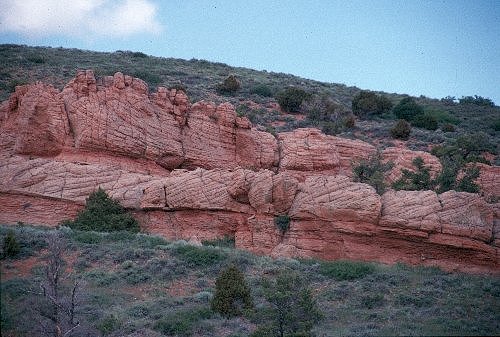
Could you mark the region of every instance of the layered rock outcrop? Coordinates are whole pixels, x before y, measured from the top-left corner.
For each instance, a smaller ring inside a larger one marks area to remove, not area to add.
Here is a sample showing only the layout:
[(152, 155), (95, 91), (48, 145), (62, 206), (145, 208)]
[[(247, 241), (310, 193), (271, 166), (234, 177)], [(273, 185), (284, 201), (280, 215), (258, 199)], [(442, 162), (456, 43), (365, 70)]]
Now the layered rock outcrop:
[[(499, 251), (500, 236), (499, 203), (488, 203), (478, 194), (447, 192), (439, 195), (432, 191), (388, 191), (380, 197), (370, 185), (352, 182), (352, 168), (355, 163), (367, 159), (378, 150), (365, 142), (324, 135), (316, 129), (301, 129), (274, 135), (256, 130), (246, 118), (238, 117), (230, 104), (215, 105), (207, 102), (190, 103), (184, 92), (160, 87), (150, 95), (145, 81), (119, 73), (96, 80), (91, 71), (81, 71), (61, 92), (42, 83), (17, 87), (15, 93), (0, 107), (0, 223), (29, 223), (55, 225), (64, 219), (74, 217), (84, 206), (85, 198), (99, 186), (132, 211), (139, 220), (143, 230), (173, 239), (201, 240), (234, 235), (237, 247), (272, 256), (309, 257), (328, 259), (343, 258), (434, 265), (453, 270), (500, 272)], [(387, 181), (397, 180), (402, 168), (411, 170), (413, 158), (421, 157), (434, 175), (441, 170), (440, 162), (431, 154), (398, 148), (389, 148), (382, 152), (382, 158), (395, 164), (393, 169), (386, 177)], [(491, 197), (499, 194), (497, 168), (481, 168), (480, 182)], [(289, 215), (290, 228), (283, 232), (273, 223), (277, 215)]]

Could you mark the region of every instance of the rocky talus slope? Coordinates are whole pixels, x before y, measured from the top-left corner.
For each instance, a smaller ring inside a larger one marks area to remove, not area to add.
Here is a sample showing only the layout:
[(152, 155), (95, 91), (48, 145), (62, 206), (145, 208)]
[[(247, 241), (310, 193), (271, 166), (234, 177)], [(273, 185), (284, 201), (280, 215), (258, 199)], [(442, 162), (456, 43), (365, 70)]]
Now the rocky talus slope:
[[(256, 130), (246, 118), (237, 116), (231, 104), (191, 103), (183, 92), (160, 87), (150, 95), (144, 81), (120, 73), (96, 80), (92, 71), (82, 71), (60, 92), (49, 85), (41, 83), (21, 86), (0, 106), (0, 223), (14, 224), (18, 222), (53, 225), (73, 216), (83, 208), (86, 197), (99, 186), (131, 210), (139, 220), (143, 230), (170, 238), (197, 241), (229, 235), (235, 236), (236, 247), (271, 256), (312, 257), (327, 259), (353, 259), (441, 266), (445, 269), (500, 273), (500, 205), (486, 202), (480, 195), (454, 191), (438, 194), (432, 191), (388, 191), (380, 197), (370, 185), (352, 182), (352, 164), (377, 152), (374, 146), (364, 142), (328, 136), (315, 129), (300, 129), (275, 135)], [(412, 160), (420, 155), (435, 175), (442, 169), (439, 160), (428, 153), (399, 148), (388, 148), (382, 152), (383, 160), (392, 160), (395, 166), (385, 179), (392, 182), (400, 176), (402, 168), (412, 169)], [(500, 167), (484, 167), (478, 181), (489, 195), (499, 196)], [(284, 233), (274, 225), (275, 216), (287, 214), (291, 219), (290, 228)]]

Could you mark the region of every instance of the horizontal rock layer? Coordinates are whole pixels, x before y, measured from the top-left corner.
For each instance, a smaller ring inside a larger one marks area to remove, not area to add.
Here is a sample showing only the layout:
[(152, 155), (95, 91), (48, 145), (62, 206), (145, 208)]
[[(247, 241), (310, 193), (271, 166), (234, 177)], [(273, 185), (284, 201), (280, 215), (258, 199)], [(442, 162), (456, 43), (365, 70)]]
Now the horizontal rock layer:
[[(45, 84), (21, 86), (0, 108), (0, 223), (26, 223), (55, 225), (64, 219), (74, 217), (83, 207), (86, 197), (100, 186), (134, 213), (144, 230), (173, 239), (204, 240), (234, 234), (237, 247), (273, 256), (358, 259), (440, 266), (452, 270), (499, 272), (500, 208), (498, 203), (488, 203), (477, 194), (449, 192), (438, 195), (431, 191), (388, 191), (380, 197), (370, 185), (352, 182), (352, 166), (376, 153), (376, 149), (368, 143), (325, 135), (315, 129), (300, 129), (275, 136), (254, 129), (248, 120), (237, 116), (232, 105), (201, 102), (190, 105), (184, 92), (162, 88), (149, 95), (145, 82), (120, 73), (97, 80), (91, 71), (82, 71), (60, 92)], [(383, 160), (394, 162), (394, 169), (385, 177), (388, 182), (398, 180), (402, 168), (413, 170), (412, 160), (420, 156), (435, 176), (441, 169), (439, 161), (428, 153), (390, 147), (381, 153)], [(479, 180), (491, 201), (498, 197), (498, 169), (482, 166)], [(291, 220), (289, 229), (283, 232), (273, 223), (277, 215), (288, 215)]]

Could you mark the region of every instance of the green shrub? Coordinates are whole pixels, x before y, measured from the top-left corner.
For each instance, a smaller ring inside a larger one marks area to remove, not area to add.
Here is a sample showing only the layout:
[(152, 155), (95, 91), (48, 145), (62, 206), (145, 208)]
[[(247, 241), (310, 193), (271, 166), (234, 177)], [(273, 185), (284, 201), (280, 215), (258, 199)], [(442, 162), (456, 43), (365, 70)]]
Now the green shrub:
[(142, 52), (132, 52), (130, 53), (132, 57), (139, 58), (148, 58), (148, 55)]
[(473, 95), (475, 96), (463, 96), (463, 97), (459, 99), (459, 104), (462, 105), (472, 104), (480, 106), (484, 106), (493, 107), (495, 106), (494, 102), (491, 99), (482, 97), (477, 95)]
[(461, 120), (452, 114), (444, 110), (434, 108), (426, 107), (424, 110), (424, 114), (428, 115), (432, 117), (439, 123), (449, 123), (455, 125), (456, 125), (460, 124)]
[(114, 315), (108, 315), (97, 324), (97, 327), (100, 332), (105, 336), (111, 334), (111, 333), (119, 328), (121, 324), (117, 317)]
[(399, 119), (401, 120), (398, 120), (390, 131), (393, 138), (406, 140), (408, 139), (411, 132), (411, 127), (409, 123), (405, 120), (403, 119)]
[(38, 55), (32, 55), (27, 57), (27, 60), (33, 63), (42, 64), (46, 62), (46, 61), (42, 56)]
[(322, 318), (322, 314), (312, 294), (312, 290), (304, 279), (297, 273), (285, 270), (280, 272), (274, 280), (265, 279), (263, 282), (263, 293), (269, 305), (266, 311), (262, 312), (263, 315), (262, 320), (264, 324), (259, 330), (266, 336), (309, 336), (314, 325)]
[(241, 83), (235, 75), (231, 74), (225, 79), (223, 83), (219, 83), (216, 87), (217, 92), (220, 94), (233, 94), (238, 91), (241, 87)]
[(302, 89), (294, 87), (289, 87), (282, 91), (277, 94), (276, 98), (279, 104), (284, 111), (289, 112), (299, 112), (302, 102), (310, 97), (310, 95)]
[(287, 215), (278, 215), (280, 216), (275, 216), (274, 221), (274, 223), (276, 226), (282, 233), (283, 234), (289, 229), (290, 225), (290, 217)]
[(215, 286), (216, 288), (214, 296), (211, 302), (211, 306), (212, 310), (219, 313), (223, 316), (227, 318), (239, 316), (243, 313), (243, 310), (248, 310), (253, 308), (253, 303), (249, 288), (246, 282), (243, 274), (237, 267), (233, 265), (221, 272), (216, 281)]
[(380, 114), (390, 112), (393, 107), (393, 104), (391, 100), (387, 97), (383, 95), (379, 95), (378, 97), (377, 95), (377, 113)]
[(462, 178), (458, 180), (455, 186), (455, 190), (458, 191), (473, 193), (477, 193), (480, 191), (480, 187), (474, 181), (480, 176), (480, 171), (478, 167), (474, 165), (471, 166), (466, 168), (463, 173), (464, 174)]
[(326, 121), (339, 122), (350, 113), (342, 104), (335, 100), (329, 95), (313, 95), (303, 102), (300, 108), (301, 111), (306, 114), (309, 120), (314, 121)]
[(392, 109), (393, 105), (391, 101), (385, 96), (375, 94), (374, 92), (368, 91), (361, 91), (354, 96), (352, 103), (352, 111), (357, 115), (361, 117), (365, 117), (371, 115), (378, 114), (382, 114), (388, 112)]
[(270, 97), (273, 95), (272, 91), (267, 85), (263, 84), (257, 84), (250, 89), (250, 93), (253, 94), (259, 95), (265, 97)]
[(422, 107), (416, 103), (413, 97), (407, 97), (403, 99), (394, 107), (393, 112), (396, 117), (400, 119), (403, 119), (407, 121), (411, 121), (419, 115), (423, 114), (424, 111)]
[(209, 247), (197, 247), (190, 245), (182, 245), (174, 248), (173, 253), (178, 257), (183, 260), (186, 264), (192, 267), (198, 267), (209, 266), (217, 263), (221, 261), (225, 258), (225, 254), (219, 250)]
[(350, 280), (359, 279), (371, 274), (375, 271), (374, 265), (369, 263), (363, 262), (359, 262), (343, 260), (337, 260), (339, 261), (322, 262), (320, 266), (320, 273), (325, 276), (333, 278), (340, 281), (346, 280)]
[(444, 132), (454, 132), (455, 130), (455, 126), (453, 124), (449, 123), (446, 123), (441, 126), (441, 130)]
[(491, 128), (496, 131), (500, 131), (500, 119), (496, 119), (491, 125)]
[(393, 183), (393, 188), (397, 190), (408, 190), (412, 191), (423, 190), (432, 190), (435, 184), (430, 175), (430, 168), (426, 167), (422, 158), (417, 156), (412, 163), (416, 169), (416, 173), (405, 169), (402, 170), (402, 177)]
[(377, 294), (369, 294), (361, 297), (360, 300), (360, 305), (362, 308), (371, 309), (382, 306), (384, 302), (384, 295), (379, 293)]
[(81, 231), (83, 232), (78, 231), (74, 231), (72, 238), (77, 242), (88, 244), (97, 244), (101, 242), (103, 238), (98, 233), (91, 231)]
[(344, 119), (344, 126), (348, 128), (354, 128), (356, 123), (355, 115), (351, 114)]
[(178, 311), (170, 314), (164, 318), (157, 321), (153, 326), (154, 330), (158, 331), (165, 335), (170, 336), (191, 336), (193, 332), (194, 327), (200, 320), (207, 319), (211, 318), (212, 314), (210, 309), (206, 308), (198, 308), (196, 309), (187, 309), (182, 311)]
[(10, 230), (9, 230), (3, 241), (3, 253), (4, 257), (14, 257), (20, 253), (21, 249), (19, 244), (14, 233), (14, 231)]
[(109, 197), (103, 189), (100, 188), (91, 194), (86, 200), (86, 204), (85, 209), (78, 213), (77, 218), (72, 221), (68, 221), (64, 223), (73, 229), (87, 231), (97, 231), (104, 232), (119, 231), (126, 230), (124, 231), (138, 232), (140, 228), (138, 222), (131, 215), (130, 216), (118, 202)]
[(158, 75), (154, 73), (146, 71), (136, 71), (132, 73), (132, 76), (140, 79), (146, 82), (150, 88), (156, 87), (157, 86), (162, 82), (162, 78)]
[(393, 166), (393, 162), (383, 163), (382, 160), (381, 155), (378, 151), (376, 154), (372, 156), (367, 160), (362, 160), (357, 164), (353, 165), (353, 178), (355, 182), (359, 182), (368, 184), (375, 188), (378, 194), (381, 195), (385, 192), (386, 186), (384, 179), (385, 173), (391, 170)]
[(168, 89), (170, 90), (174, 89), (178, 91), (184, 91), (182, 92), (187, 93), (187, 89), (186, 88), (184, 84), (183, 86), (183, 84), (179, 82), (169, 86)]
[(219, 238), (211, 240), (202, 240), (202, 245), (205, 246), (225, 247), (230, 248), (234, 248), (235, 246), (235, 237), (233, 236), (225, 235), (221, 238)]
[(433, 131), (437, 129), (438, 127), (438, 122), (436, 118), (430, 114), (426, 113), (424, 113), (419, 115), (415, 116), (411, 122), (411, 125)]

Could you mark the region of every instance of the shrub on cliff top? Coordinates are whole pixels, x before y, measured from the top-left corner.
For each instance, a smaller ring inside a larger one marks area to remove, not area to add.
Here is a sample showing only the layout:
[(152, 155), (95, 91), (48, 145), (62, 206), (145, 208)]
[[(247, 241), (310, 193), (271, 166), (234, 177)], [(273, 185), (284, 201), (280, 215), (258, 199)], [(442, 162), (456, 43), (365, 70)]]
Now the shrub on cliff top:
[(423, 108), (419, 105), (416, 102), (413, 97), (406, 97), (399, 102), (393, 109), (394, 114), (397, 118), (402, 119), (409, 121), (413, 120), (424, 112)]
[(388, 112), (392, 109), (393, 105), (391, 101), (387, 97), (382, 95), (378, 95), (373, 92), (369, 91), (362, 91), (354, 96), (352, 103), (352, 110), (354, 114), (361, 117), (365, 117), (371, 115), (378, 114), (382, 114)]
[(303, 101), (310, 97), (310, 95), (302, 89), (294, 87), (289, 87), (282, 91), (277, 94), (276, 98), (279, 104), (284, 111), (289, 112), (296, 112), (300, 111), (300, 108)]
[(367, 183), (368, 184), (375, 188), (378, 194), (381, 195), (385, 192), (386, 186), (384, 181), (384, 177), (385, 173), (391, 170), (394, 164), (392, 162), (384, 163), (382, 162), (382, 158), (379, 152), (366, 160), (362, 160), (353, 167), (353, 178), (355, 182)]
[(224, 81), (223, 83), (219, 83), (216, 87), (216, 89), (219, 94), (233, 94), (238, 91), (241, 87), (241, 83), (235, 75), (229, 75)]
[(109, 197), (103, 189), (99, 188), (98, 190), (90, 194), (86, 201), (85, 209), (78, 213), (77, 218), (72, 221), (67, 221), (62, 224), (78, 230), (88, 230), (104, 232), (108, 232), (124, 230), (134, 232), (138, 232), (140, 228), (138, 222), (129, 214), (125, 210), (119, 203), (119, 202)]
[(405, 120), (403, 119), (399, 119), (401, 120), (398, 120), (390, 131), (393, 138), (401, 139), (406, 140), (408, 139), (411, 132), (411, 127), (409, 123)]

